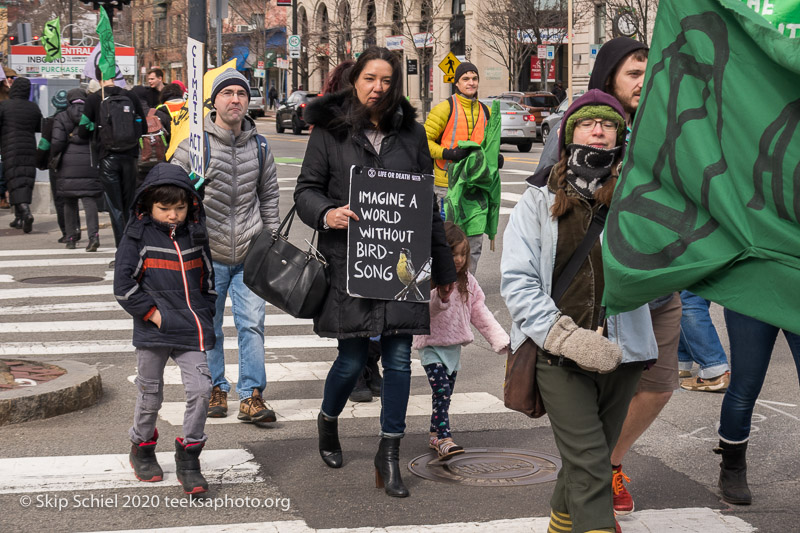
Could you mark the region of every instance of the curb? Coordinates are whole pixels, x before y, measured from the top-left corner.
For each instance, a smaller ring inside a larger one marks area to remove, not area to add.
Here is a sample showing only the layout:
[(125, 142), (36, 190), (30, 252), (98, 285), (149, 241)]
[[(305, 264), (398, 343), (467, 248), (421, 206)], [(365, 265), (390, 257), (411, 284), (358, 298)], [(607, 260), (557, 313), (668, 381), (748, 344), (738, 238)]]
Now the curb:
[[(0, 392), (0, 426), (53, 417), (82, 409), (96, 404), (102, 396), (102, 384), (99, 372), (95, 366), (73, 361), (48, 361), (47, 363), (63, 368), (68, 373), (55, 379), (33, 387), (18, 388)], [(30, 359), (16, 358), (32, 362), (39, 362)]]

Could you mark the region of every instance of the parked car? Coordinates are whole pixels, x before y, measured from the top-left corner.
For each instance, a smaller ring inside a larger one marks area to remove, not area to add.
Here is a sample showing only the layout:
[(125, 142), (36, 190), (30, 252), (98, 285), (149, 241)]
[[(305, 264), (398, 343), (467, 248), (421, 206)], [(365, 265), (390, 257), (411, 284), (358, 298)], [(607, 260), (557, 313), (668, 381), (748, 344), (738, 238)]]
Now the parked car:
[[(569, 106), (569, 99), (565, 98), (559, 105), (553, 113), (543, 119), (541, 126), (541, 140), (542, 144), (545, 144), (548, 136), (551, 132), (557, 132), (563, 115)], [(573, 101), (586, 92), (584, 90), (578, 90), (573, 95)]]
[(276, 112), (276, 129), (277, 133), (283, 133), (287, 128), (291, 128), (294, 135), (300, 135), (303, 130), (308, 130), (310, 126), (303, 120), (303, 112), (306, 106), (315, 98), (319, 96), (318, 92), (314, 91), (298, 91), (293, 92), (288, 98), (282, 101)]
[(248, 114), (253, 118), (263, 117), (265, 114), (265, 99), (261, 88), (255, 87), (250, 87), (250, 99), (248, 107)]
[(569, 101), (565, 98), (559, 105), (553, 113), (543, 119), (541, 126), (541, 140), (542, 144), (546, 143), (548, 135), (552, 132), (558, 132), (558, 128), (563, 115), (569, 106)]
[(552, 93), (543, 91), (533, 92), (507, 91), (491, 98), (512, 101), (520, 105), (526, 109), (534, 116), (537, 127), (537, 137), (541, 135), (541, 125), (543, 118), (547, 117), (558, 107), (559, 103), (558, 98)]
[[(501, 143), (516, 145), (520, 152), (529, 152), (537, 136), (535, 119), (527, 110), (518, 104), (507, 100), (499, 99), (500, 103), (501, 123)], [(490, 108), (492, 107), (492, 100), (486, 99), (480, 101)]]

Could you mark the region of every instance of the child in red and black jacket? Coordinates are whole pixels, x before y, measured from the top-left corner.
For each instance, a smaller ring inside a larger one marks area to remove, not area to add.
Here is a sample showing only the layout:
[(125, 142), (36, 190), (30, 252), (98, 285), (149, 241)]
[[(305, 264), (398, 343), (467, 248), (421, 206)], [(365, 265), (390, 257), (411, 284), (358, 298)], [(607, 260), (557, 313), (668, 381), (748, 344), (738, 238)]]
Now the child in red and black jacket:
[(204, 429), (211, 389), (211, 379), (205, 352), (215, 344), (213, 321), (215, 306), (214, 276), (202, 202), (183, 168), (162, 162), (151, 170), (135, 196), (131, 216), (115, 256), (114, 292), (118, 302), (134, 319), (133, 344), (136, 349), (138, 394), (133, 425), (129, 431), (132, 443), (130, 461), (140, 481), (159, 481), (164, 477), (155, 455), (157, 437), (156, 420), (163, 400), (164, 368), (170, 357), (180, 368), (186, 396), (186, 412), (183, 425), (184, 436), (175, 439), (176, 474), (187, 494), (205, 493), (209, 486), (200, 471), (199, 455), (207, 439)]

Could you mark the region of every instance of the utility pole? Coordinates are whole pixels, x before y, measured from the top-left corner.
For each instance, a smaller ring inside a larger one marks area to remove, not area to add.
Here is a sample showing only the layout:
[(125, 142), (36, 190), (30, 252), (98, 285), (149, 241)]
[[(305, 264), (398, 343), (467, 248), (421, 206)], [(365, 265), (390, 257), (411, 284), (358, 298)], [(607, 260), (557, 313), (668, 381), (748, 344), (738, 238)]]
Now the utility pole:
[[(298, 84), (298, 62), (297, 58), (292, 58), (292, 91), (297, 90)], [(292, 0), (292, 34), (296, 36), (298, 31), (297, 12), (297, 0)], [(301, 56), (302, 54), (302, 43), (301, 45)]]
[[(71, 47), (73, 44), (73, 0), (69, 0), (69, 43)], [(61, 43), (58, 44), (61, 46)]]

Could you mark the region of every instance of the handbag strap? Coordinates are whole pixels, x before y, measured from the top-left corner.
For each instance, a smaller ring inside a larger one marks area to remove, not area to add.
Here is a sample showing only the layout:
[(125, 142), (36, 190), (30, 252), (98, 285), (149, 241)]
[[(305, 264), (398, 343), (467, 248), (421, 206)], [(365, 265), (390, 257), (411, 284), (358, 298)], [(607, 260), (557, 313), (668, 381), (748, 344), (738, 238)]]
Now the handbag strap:
[(554, 287), (551, 296), (553, 300), (557, 305), (569, 286), (583, 263), (589, 254), (593, 246), (603, 229), (608, 211), (608, 207), (602, 204), (593, 217), (590, 225), (582, 241), (573, 253), (561, 274)]
[(296, 210), (296, 205), (293, 205), (279, 226), (278, 231), (284, 238), (287, 238), (291, 228)]

